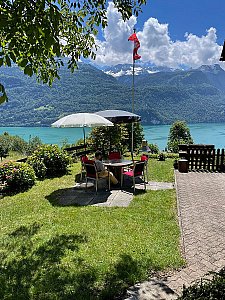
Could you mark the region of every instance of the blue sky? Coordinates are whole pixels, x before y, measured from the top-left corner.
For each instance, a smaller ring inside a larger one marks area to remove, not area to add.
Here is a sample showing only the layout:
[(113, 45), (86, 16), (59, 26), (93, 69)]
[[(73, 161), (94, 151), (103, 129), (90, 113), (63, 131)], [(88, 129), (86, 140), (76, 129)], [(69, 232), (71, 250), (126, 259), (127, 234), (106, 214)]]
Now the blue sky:
[(138, 18), (138, 24), (137, 28), (142, 27), (145, 21), (150, 17), (157, 18), (160, 23), (168, 23), (170, 35), (173, 40), (179, 39), (180, 40), (184, 40), (184, 36), (186, 32), (195, 34), (199, 36), (204, 35), (207, 29), (214, 26), (217, 30), (218, 42), (222, 44), (225, 38), (225, 25), (224, 21), (225, 11), (225, 0), (148, 0), (146, 6), (143, 6), (143, 12)]
[(148, 0), (146, 5), (143, 6), (143, 12), (137, 18), (133, 16), (124, 23), (120, 15), (111, 1), (109, 3), (107, 15), (109, 21), (108, 26), (99, 36), (96, 41), (99, 46), (97, 53), (96, 63), (100, 65), (115, 65), (121, 63), (132, 63), (132, 43), (126, 40), (132, 32), (133, 27), (135, 27), (141, 46), (138, 52), (143, 58), (138, 63), (145, 62), (149, 62), (156, 65), (176, 68), (189, 67), (196, 68), (203, 64), (212, 64), (219, 63), (225, 69), (224, 63), (219, 62), (222, 45), (225, 38), (225, 26), (224, 22), (225, 4), (225, 0)]

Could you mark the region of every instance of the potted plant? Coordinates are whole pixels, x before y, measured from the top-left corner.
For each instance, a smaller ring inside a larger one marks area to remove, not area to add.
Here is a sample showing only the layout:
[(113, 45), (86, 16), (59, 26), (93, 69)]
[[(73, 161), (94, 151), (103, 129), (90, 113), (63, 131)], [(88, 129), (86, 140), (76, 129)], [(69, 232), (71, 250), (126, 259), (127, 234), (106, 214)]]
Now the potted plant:
[(161, 152), (160, 154), (159, 152), (158, 159), (160, 161), (165, 161), (165, 154)]
[(178, 169), (178, 161), (179, 160), (175, 159), (173, 164), (174, 168), (174, 169)]

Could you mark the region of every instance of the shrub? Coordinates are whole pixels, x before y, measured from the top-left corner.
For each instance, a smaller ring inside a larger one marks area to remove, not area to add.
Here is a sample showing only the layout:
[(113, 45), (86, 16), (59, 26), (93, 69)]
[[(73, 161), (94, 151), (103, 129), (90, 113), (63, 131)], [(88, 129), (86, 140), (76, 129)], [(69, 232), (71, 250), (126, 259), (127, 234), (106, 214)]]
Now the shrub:
[[(104, 156), (110, 151), (113, 146), (116, 146), (116, 149), (121, 152), (121, 154), (125, 153), (126, 151), (131, 150), (132, 130), (132, 123), (126, 124), (116, 124), (112, 127), (101, 127), (93, 128), (89, 134), (89, 138), (87, 140), (88, 144), (93, 145), (93, 150), (100, 148)], [(135, 151), (140, 148), (142, 143), (142, 139), (144, 138), (143, 129), (140, 123), (137, 122), (133, 124), (133, 147)]]
[(166, 158), (170, 158), (177, 159), (179, 158), (179, 154), (177, 153), (167, 152), (166, 154), (165, 152)]
[(24, 154), (26, 153), (27, 143), (27, 142), (18, 136), (12, 136), (11, 139), (12, 143), (12, 147), (11, 150), (14, 151)]
[(9, 151), (15, 151), (24, 154), (26, 151), (27, 146), (27, 142), (18, 136), (12, 136), (5, 132), (4, 134), (0, 135), (0, 145)]
[(15, 193), (27, 190), (28, 189), (34, 185), (35, 181), (35, 173), (32, 167), (26, 163), (22, 163), (14, 162), (10, 161), (10, 162), (4, 164), (0, 166), (0, 182), (4, 183), (3, 192), (10, 193)]
[(160, 161), (165, 161), (166, 156), (165, 155), (165, 154), (161, 152), (160, 154), (159, 152), (158, 159)]
[(168, 138), (168, 144), (167, 142), (168, 148), (169, 150), (175, 153), (178, 153), (179, 149), (179, 144), (193, 144), (193, 140), (191, 136), (190, 130), (187, 125), (185, 121), (176, 121), (171, 126)]
[(213, 273), (213, 276), (211, 280), (207, 279), (202, 279), (202, 280), (187, 288), (184, 288), (182, 296), (177, 299), (182, 300), (203, 300), (201, 299), (208, 300), (219, 300), (224, 299), (225, 283), (225, 267), (224, 267), (217, 273)]
[[(178, 159), (179, 157), (180, 156), (176, 153), (172, 153), (164, 152), (163, 153), (165, 156), (165, 158)], [(159, 158), (159, 154), (152, 154), (148, 153), (149, 158), (157, 159)]]
[(43, 144), (40, 138), (36, 136), (37, 137), (30, 138), (28, 144), (27, 143), (26, 154), (27, 156), (32, 155), (33, 152), (39, 147)]
[(171, 151), (175, 153), (178, 153), (179, 151), (179, 145), (184, 144), (186, 144), (185, 140), (181, 139), (177, 140), (179, 139), (174, 139), (176, 140), (171, 141), (169, 145), (170, 152)]
[(159, 148), (157, 144), (153, 144), (151, 143), (149, 144), (148, 145), (148, 146), (152, 154), (158, 154), (159, 152)]
[(36, 150), (34, 152), (30, 157), (29, 155), (27, 162), (34, 168), (36, 176), (39, 178), (50, 177), (56, 177), (61, 175), (66, 174), (70, 160), (69, 156), (64, 151), (60, 150), (58, 146), (54, 145), (42, 145)]
[(178, 160), (176, 158), (173, 163), (173, 165), (174, 169), (178, 169)]
[(39, 159), (35, 160), (31, 159), (33, 160), (28, 159), (28, 163), (32, 166), (35, 172), (35, 175), (40, 179), (44, 179), (46, 176), (47, 172), (47, 168), (44, 163), (43, 160)]
[(2, 162), (2, 159), (7, 157), (9, 152), (8, 148), (1, 144), (0, 145), (0, 157)]

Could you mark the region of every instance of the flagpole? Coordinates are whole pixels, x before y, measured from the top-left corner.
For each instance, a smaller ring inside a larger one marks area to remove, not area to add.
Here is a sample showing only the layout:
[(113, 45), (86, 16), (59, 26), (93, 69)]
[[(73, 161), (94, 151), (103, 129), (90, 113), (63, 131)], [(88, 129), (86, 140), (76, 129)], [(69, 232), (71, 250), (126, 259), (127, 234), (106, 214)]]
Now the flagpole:
[[(132, 113), (134, 113), (134, 91), (135, 93), (134, 86), (135, 64), (135, 60), (142, 58), (140, 57), (142, 56), (138, 55), (137, 51), (140, 47), (140, 43), (137, 37), (135, 32), (136, 32), (135, 28), (134, 27), (134, 32), (128, 39), (128, 41), (132, 41), (134, 42), (133, 53), (133, 65), (132, 88)], [(133, 159), (134, 145), (134, 124), (132, 121), (131, 139), (131, 152), (132, 160), (135, 160)]]
[[(133, 56), (133, 63), (132, 78), (132, 113), (134, 113), (134, 78), (135, 68), (135, 64), (134, 53)], [(131, 138), (131, 155), (133, 161), (134, 159), (133, 155), (134, 149), (134, 123), (132, 122)], [(135, 29), (134, 27), (134, 34), (136, 30)]]
[[(135, 61), (133, 57), (133, 65), (132, 80), (132, 113), (134, 113), (134, 79), (135, 65)], [(132, 122), (131, 138), (131, 152), (132, 160), (134, 160), (133, 156), (134, 146), (134, 123)]]

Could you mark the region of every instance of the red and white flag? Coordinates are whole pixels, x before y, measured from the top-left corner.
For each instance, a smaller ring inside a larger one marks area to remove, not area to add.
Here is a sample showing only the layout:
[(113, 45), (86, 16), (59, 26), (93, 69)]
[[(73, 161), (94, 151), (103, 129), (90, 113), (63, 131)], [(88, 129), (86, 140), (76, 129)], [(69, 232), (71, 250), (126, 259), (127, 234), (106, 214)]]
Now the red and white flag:
[(141, 58), (141, 57), (137, 52), (140, 47), (140, 43), (136, 35), (136, 33), (133, 33), (128, 39), (128, 41), (133, 41), (134, 43), (133, 56), (133, 60), (137, 60)]

